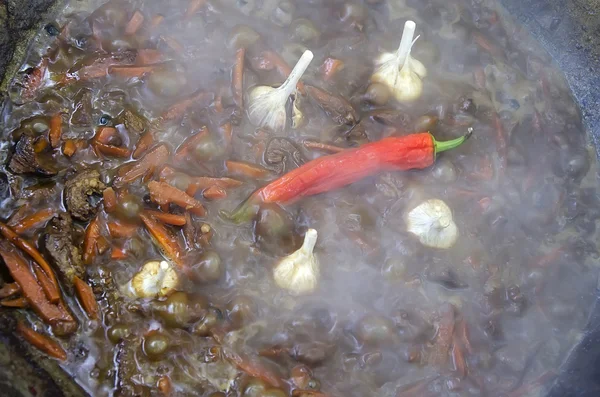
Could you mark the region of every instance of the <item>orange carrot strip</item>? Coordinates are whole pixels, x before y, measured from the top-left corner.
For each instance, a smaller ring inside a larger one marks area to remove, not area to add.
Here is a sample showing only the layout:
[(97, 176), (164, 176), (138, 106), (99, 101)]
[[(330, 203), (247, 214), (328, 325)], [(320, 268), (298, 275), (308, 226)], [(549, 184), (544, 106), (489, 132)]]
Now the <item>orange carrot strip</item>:
[(206, 0), (190, 0), (189, 3), (188, 7), (186, 10), (185, 15), (185, 19), (189, 19), (190, 18), (199, 10), (206, 4)]
[(228, 147), (230, 146), (232, 142), (233, 132), (233, 128), (231, 122), (227, 122), (219, 126), (219, 130), (220, 136), (221, 136)]
[(0, 301), (0, 305), (5, 307), (18, 308), (26, 308), (30, 305), (29, 304), (26, 298), (22, 297), (17, 298), (5, 300)]
[(241, 370), (251, 376), (260, 379), (270, 385), (271, 387), (280, 388), (284, 387), (284, 382), (279, 376), (264, 366), (257, 360), (252, 360), (241, 356), (234, 352), (226, 351), (224, 356), (228, 359)]
[(43, 289), (38, 283), (30, 269), (28, 264), (22, 256), (11, 247), (0, 249), (0, 253), (9, 271), (12, 278), (19, 284), (23, 297), (26, 298), (29, 304), (40, 318), (47, 323), (53, 326), (57, 325), (62, 322), (69, 323), (75, 323), (71, 315), (60, 307), (50, 302), (45, 295)]
[(216, 186), (212, 186), (204, 190), (203, 194), (204, 198), (208, 199), (209, 200), (216, 200), (221, 199), (227, 197), (227, 192), (223, 188)]
[(154, 49), (138, 49), (136, 56), (136, 65), (151, 65), (163, 62), (167, 59), (163, 53), (158, 50)]
[(58, 302), (60, 299), (59, 291), (55, 288), (51, 281), (37, 264), (33, 264), (33, 269), (36, 276), (37, 280), (45, 294), (51, 302)]
[(456, 372), (458, 373), (460, 377), (465, 377), (467, 374), (467, 366), (466, 362), (462, 348), (458, 342), (457, 338), (455, 338), (454, 344), (452, 348), (451, 353), (452, 358)]
[(151, 181), (148, 185), (151, 200), (160, 205), (164, 205), (173, 203), (197, 215), (201, 216), (205, 215), (205, 210), (202, 204), (198, 201), (184, 192), (164, 182)]
[(84, 239), (83, 260), (86, 265), (91, 264), (98, 251), (97, 242), (101, 236), (101, 232), (97, 217), (95, 217), (88, 225), (86, 229)]
[(8, 283), (4, 284), (0, 290), (0, 299), (3, 299), (12, 296), (21, 292), (21, 289), (17, 282), (11, 282), (13, 283)]
[(103, 192), (103, 198), (104, 208), (107, 213), (112, 213), (116, 209), (117, 203), (117, 197), (115, 192), (112, 187), (108, 187), (110, 188), (106, 188)]
[(52, 282), (55, 292), (52, 293), (52, 296), (47, 296), (53, 304), (57, 302), (56, 295), (60, 296), (60, 288), (56, 276), (51, 267), (36, 248), (31, 244), (17, 235), (12, 229), (0, 221), (0, 233), (8, 240), (24, 251), (40, 265), (40, 266)]
[(175, 153), (175, 159), (180, 160), (184, 159), (194, 147), (199, 144), (202, 140), (208, 137), (209, 133), (207, 126), (203, 126), (199, 132), (185, 139), (183, 143), (178, 147)]
[(108, 222), (107, 225), (111, 237), (116, 238), (128, 238), (133, 236), (137, 234), (138, 225), (129, 224), (125, 224), (118, 222)]
[(160, 14), (156, 14), (152, 19), (150, 25), (153, 29), (154, 28), (160, 25), (164, 20), (164, 16)]
[(52, 357), (64, 362), (67, 358), (67, 354), (63, 348), (56, 342), (45, 335), (39, 333), (27, 326), (22, 321), (18, 321), (16, 329), (23, 338), (38, 349)]
[(183, 53), (185, 49), (184, 48), (182, 44), (177, 40), (174, 38), (170, 36), (161, 36), (161, 38), (167, 45), (170, 48), (178, 54), (179, 54)]
[(156, 70), (157, 65), (147, 65), (145, 66), (111, 66), (109, 69), (109, 74), (111, 74), (127, 78), (140, 78), (147, 74), (151, 73)]
[(181, 215), (174, 214), (156, 211), (154, 210), (146, 210), (145, 213), (151, 216), (157, 220), (163, 223), (175, 226), (182, 226), (186, 224), (186, 217)]
[(119, 133), (115, 127), (105, 126), (103, 126), (99, 128), (94, 136), (93, 141), (95, 143), (99, 143), (110, 144), (110, 139)]
[(117, 177), (114, 182), (114, 187), (120, 187), (132, 182), (137, 179), (147, 174), (154, 169), (162, 166), (168, 160), (170, 153), (168, 148), (164, 145), (159, 145), (149, 151), (138, 160), (125, 168), (120, 169), (117, 173)]
[(106, 144), (99, 142), (95, 142), (93, 145), (96, 150), (102, 154), (107, 156), (111, 156), (123, 158), (128, 158), (131, 154), (131, 150), (125, 147), (120, 147)]
[(163, 396), (170, 396), (172, 390), (172, 386), (170, 378), (168, 375), (162, 375), (158, 381), (157, 386), (158, 390), (162, 393)]
[(60, 141), (62, 133), (62, 117), (60, 113), (51, 117), (49, 125), (49, 140), (52, 147), (56, 148), (60, 145)]
[(90, 319), (94, 320), (98, 318), (98, 305), (91, 287), (77, 276), (75, 276), (73, 280), (75, 289), (79, 300), (82, 307), (87, 314)]
[(135, 149), (133, 153), (133, 158), (136, 159), (140, 158), (148, 149), (154, 142), (153, 134), (149, 130), (142, 135), (140, 137), (136, 145)]
[(21, 234), (31, 229), (44, 224), (54, 216), (55, 212), (54, 208), (48, 208), (39, 211), (21, 220), (14, 225), (13, 229), (17, 234)]
[(161, 248), (165, 255), (181, 268), (186, 268), (181, 257), (182, 249), (176, 238), (161, 224), (151, 217), (143, 213), (139, 215), (139, 216), (149, 232), (153, 237)]
[(161, 117), (163, 121), (169, 121), (181, 118), (191, 107), (195, 106), (200, 108), (204, 108), (209, 106), (214, 99), (214, 93), (200, 91), (188, 98), (186, 98), (176, 103), (170, 107), (163, 113)]
[(125, 34), (128, 35), (132, 35), (136, 33), (140, 28), (142, 25), (144, 21), (144, 15), (138, 10), (136, 10), (128, 22), (125, 29)]
[(335, 77), (338, 72), (344, 69), (344, 62), (338, 59), (333, 58), (329, 57), (324, 62), (320, 68), (320, 70), (323, 75), (324, 80), (330, 80)]
[(310, 140), (306, 140), (302, 143), (306, 148), (311, 149), (321, 150), (330, 153), (338, 153), (343, 151), (347, 149), (336, 146), (316, 141)]
[(253, 178), (265, 178), (271, 175), (269, 171), (257, 165), (237, 161), (227, 160), (225, 163), (227, 168), (231, 173), (248, 177)]
[(67, 140), (66, 140), (63, 146), (63, 154), (68, 157), (71, 157), (76, 152), (77, 148), (77, 146), (74, 140), (70, 139), (69, 139)]
[(116, 247), (112, 247), (111, 254), (111, 259), (118, 260), (125, 259), (127, 256), (127, 252), (122, 248)]
[(245, 55), (246, 51), (245, 48), (241, 48), (236, 51), (235, 63), (232, 74), (232, 88), (231, 88), (235, 104), (241, 109), (243, 109), (243, 81), (244, 67)]

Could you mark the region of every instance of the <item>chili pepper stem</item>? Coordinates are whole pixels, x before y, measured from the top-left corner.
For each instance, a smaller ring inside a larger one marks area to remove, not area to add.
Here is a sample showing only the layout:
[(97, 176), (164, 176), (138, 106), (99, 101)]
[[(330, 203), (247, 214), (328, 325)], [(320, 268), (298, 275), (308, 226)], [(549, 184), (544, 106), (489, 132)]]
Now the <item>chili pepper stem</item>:
[(258, 212), (259, 207), (262, 201), (256, 192), (250, 196), (250, 197), (240, 204), (237, 208), (230, 212), (223, 210), (220, 211), (219, 214), (222, 218), (231, 222), (238, 224), (249, 222)]
[(432, 137), (434, 142), (435, 152), (436, 155), (441, 152), (453, 149), (459, 146), (463, 143), (468, 139), (469, 139), (473, 132), (473, 128), (469, 127), (466, 134), (458, 138), (448, 141), (437, 141)]

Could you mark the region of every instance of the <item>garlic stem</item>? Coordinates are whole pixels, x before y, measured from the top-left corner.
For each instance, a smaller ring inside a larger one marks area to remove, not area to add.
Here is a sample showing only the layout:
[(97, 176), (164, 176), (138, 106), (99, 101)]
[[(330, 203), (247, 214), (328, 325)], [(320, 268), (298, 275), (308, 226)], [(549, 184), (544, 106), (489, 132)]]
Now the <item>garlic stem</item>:
[(286, 99), (295, 91), (297, 84), (301, 78), (311, 62), (314, 56), (310, 50), (306, 50), (301, 57), (294, 67), (292, 71), (286, 80), (278, 89)]
[(411, 48), (414, 43), (413, 37), (415, 33), (416, 28), (416, 24), (413, 20), (408, 20), (405, 24), (400, 44), (397, 53), (397, 58), (398, 64), (404, 64), (410, 52)]
[(301, 248), (302, 251), (309, 254), (312, 253), (317, 241), (318, 232), (314, 229), (308, 229), (305, 234), (305, 236), (303, 244)]

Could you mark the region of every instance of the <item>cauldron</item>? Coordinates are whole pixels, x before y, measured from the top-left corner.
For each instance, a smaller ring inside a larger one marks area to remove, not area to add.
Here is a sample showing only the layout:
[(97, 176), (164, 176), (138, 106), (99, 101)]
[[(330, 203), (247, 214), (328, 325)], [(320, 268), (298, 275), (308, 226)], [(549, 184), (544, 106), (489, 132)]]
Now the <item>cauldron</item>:
[[(522, 24), (553, 58), (565, 74), (581, 110), (590, 139), (600, 155), (600, 2), (596, 0), (499, 0), (511, 17)], [(29, 346), (20, 342), (11, 335), (2, 331), (11, 328), (12, 317), (0, 313), (0, 396), (86, 396), (85, 392), (52, 360), (45, 360)], [(2, 0), (0, 4), (0, 109), (2, 109), (7, 87), (25, 55), (30, 38), (62, 8), (65, 0)], [(584, 338), (565, 360), (558, 378), (549, 393), (549, 397), (585, 397), (600, 396), (600, 302), (592, 309)]]

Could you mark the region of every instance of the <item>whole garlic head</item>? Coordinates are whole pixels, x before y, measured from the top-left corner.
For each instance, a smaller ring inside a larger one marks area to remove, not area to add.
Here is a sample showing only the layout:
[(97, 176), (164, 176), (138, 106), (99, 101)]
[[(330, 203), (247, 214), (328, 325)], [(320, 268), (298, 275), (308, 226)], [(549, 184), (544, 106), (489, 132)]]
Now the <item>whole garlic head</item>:
[(175, 290), (179, 282), (179, 277), (174, 267), (168, 261), (150, 261), (143, 265), (142, 269), (137, 273), (134, 276), (127, 285), (127, 289), (130, 295), (136, 298), (152, 298), (163, 297), (168, 295)]
[(423, 84), (422, 79), (427, 75), (427, 71), (424, 65), (410, 55), (411, 49), (418, 37), (413, 40), (416, 27), (415, 22), (410, 20), (405, 23), (403, 34), (400, 45), (396, 53), (384, 53), (377, 59), (376, 64), (377, 68), (371, 78), (372, 82), (378, 82), (386, 85), (390, 90), (396, 99), (401, 102), (408, 102), (416, 100), (421, 96), (423, 89)]
[(314, 229), (307, 229), (302, 247), (298, 250), (288, 256), (283, 258), (276, 266), (273, 271), (274, 279), (278, 286), (295, 294), (300, 294), (309, 293), (315, 290), (317, 286), (320, 272), (320, 267), (317, 257), (314, 255), (313, 250), (317, 240), (317, 231)]
[(286, 104), (290, 96), (296, 89), (297, 84), (309, 65), (313, 58), (313, 53), (307, 49), (303, 54), (284, 83), (277, 88), (266, 86), (258, 86), (253, 88), (248, 95), (248, 116), (251, 123), (258, 127), (268, 128), (274, 131), (281, 131), (285, 129), (287, 122), (287, 115)]
[(431, 199), (425, 201), (414, 208), (406, 214), (406, 222), (408, 231), (417, 236), (422, 244), (428, 247), (446, 249), (451, 247), (456, 243), (458, 236), (458, 229), (453, 219), (451, 210), (444, 201), (437, 199)]

